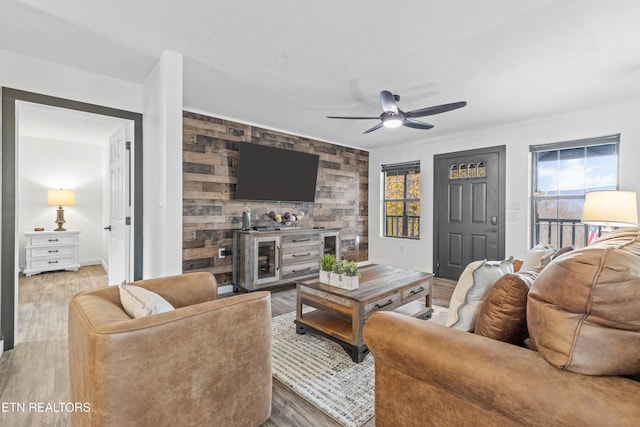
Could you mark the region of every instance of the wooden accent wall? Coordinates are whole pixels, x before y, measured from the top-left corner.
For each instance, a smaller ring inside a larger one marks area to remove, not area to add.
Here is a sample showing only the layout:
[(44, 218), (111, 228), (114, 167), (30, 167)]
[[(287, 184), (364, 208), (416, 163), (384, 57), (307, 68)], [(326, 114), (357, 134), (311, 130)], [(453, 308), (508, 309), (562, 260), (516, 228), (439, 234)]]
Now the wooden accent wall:
[[(233, 230), (241, 229), (243, 207), (250, 206), (253, 226), (276, 226), (266, 214), (272, 210), (279, 213), (302, 211), (307, 215), (297, 226), (307, 228), (317, 226), (341, 228), (341, 251), (345, 259), (362, 261), (368, 259), (368, 181), (369, 153), (364, 151), (189, 112), (183, 113), (183, 271), (210, 271), (215, 274), (220, 286), (231, 284), (232, 257), (218, 258), (218, 248), (226, 248), (231, 251)], [(235, 201), (235, 192), (239, 145), (247, 143), (259, 144), (316, 154), (320, 156), (315, 203), (258, 202)]]

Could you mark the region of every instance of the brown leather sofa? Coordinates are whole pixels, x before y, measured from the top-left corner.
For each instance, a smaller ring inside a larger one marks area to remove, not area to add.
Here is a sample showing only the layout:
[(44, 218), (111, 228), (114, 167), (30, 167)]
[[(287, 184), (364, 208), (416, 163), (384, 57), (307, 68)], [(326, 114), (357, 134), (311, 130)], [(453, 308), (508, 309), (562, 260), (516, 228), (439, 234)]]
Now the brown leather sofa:
[[(527, 304), (529, 331), (540, 352), (475, 334), (454, 329), (391, 312), (377, 312), (365, 324), (364, 338), (375, 360), (375, 414), (377, 427), (396, 426), (636, 426), (640, 425), (640, 383), (637, 379), (640, 363), (640, 231), (636, 230), (605, 238), (588, 248), (573, 251), (555, 260), (541, 272), (533, 284)], [(619, 375), (614, 372), (625, 372), (636, 379)], [(624, 370), (618, 362), (625, 361)]]
[(174, 306), (174, 311), (131, 319), (123, 309), (117, 285), (78, 294), (71, 300), (69, 308), (69, 353), (72, 402), (89, 403), (90, 411), (77, 411), (72, 414), (73, 426), (257, 426), (269, 418), (271, 410), (272, 379), (271, 374), (271, 316), (270, 293), (256, 292), (217, 300), (217, 283), (210, 273), (193, 273), (177, 276), (139, 281), (131, 284), (154, 291)]

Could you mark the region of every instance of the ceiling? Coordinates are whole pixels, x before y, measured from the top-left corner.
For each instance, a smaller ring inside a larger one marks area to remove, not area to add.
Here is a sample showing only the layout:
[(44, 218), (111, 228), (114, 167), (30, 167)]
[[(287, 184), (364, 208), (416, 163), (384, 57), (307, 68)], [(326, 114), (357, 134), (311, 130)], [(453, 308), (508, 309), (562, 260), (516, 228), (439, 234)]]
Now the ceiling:
[[(184, 108), (318, 139), (366, 149), (417, 141), (428, 143), (452, 134), (640, 97), (640, 3), (636, 0), (540, 0), (533, 2), (506, 0), (402, 0), (391, 2), (378, 0), (301, 2), (294, 0), (249, 1), (189, 0), (170, 2), (115, 0), (96, 2), (81, 0), (0, 0), (0, 48), (13, 51), (133, 82), (143, 83), (165, 49), (181, 53), (184, 59)], [(424, 118), (436, 127), (427, 131), (407, 128), (385, 129), (362, 135), (375, 121), (326, 119), (326, 115), (355, 115), (376, 116), (380, 114), (379, 93), (382, 89), (401, 95), (400, 106), (404, 111), (451, 102), (468, 101), (466, 108)]]

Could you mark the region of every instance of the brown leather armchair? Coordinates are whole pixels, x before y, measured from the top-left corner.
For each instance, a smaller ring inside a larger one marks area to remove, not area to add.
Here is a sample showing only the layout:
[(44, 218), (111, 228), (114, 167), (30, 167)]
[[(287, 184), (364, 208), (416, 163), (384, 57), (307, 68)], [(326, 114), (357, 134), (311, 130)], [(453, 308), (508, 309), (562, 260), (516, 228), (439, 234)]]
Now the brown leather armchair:
[(128, 316), (121, 305), (118, 286), (112, 286), (78, 294), (71, 300), (69, 308), (69, 348), (71, 401), (89, 404), (90, 412), (75, 411), (72, 416), (73, 426), (231, 426), (257, 426), (269, 418), (271, 410), (272, 378), (271, 373), (271, 316), (270, 293), (258, 292), (217, 300), (217, 286), (214, 276), (208, 273), (193, 273), (176, 276), (139, 281), (132, 284), (155, 291), (175, 307), (174, 311), (133, 319)]

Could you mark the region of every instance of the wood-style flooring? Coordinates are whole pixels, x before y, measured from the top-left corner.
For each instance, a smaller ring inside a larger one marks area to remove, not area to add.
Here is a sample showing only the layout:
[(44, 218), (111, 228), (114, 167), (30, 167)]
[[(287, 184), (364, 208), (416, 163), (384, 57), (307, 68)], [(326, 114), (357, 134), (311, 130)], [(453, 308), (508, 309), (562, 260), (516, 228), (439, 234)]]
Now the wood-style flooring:
[[(28, 277), (20, 276), (19, 281), (18, 335), (16, 348), (3, 353), (0, 362), (0, 426), (70, 426), (70, 416), (63, 412), (38, 412), (29, 410), (29, 404), (70, 402), (67, 331), (67, 308), (72, 295), (87, 290), (107, 285), (107, 277), (101, 266), (82, 267), (78, 272), (51, 272)], [(272, 416), (262, 425), (266, 427), (335, 427), (339, 425), (274, 379), (273, 389)], [(295, 307), (295, 286), (287, 286), (272, 291), (272, 316), (276, 316), (293, 311)], [(447, 306), (456, 282), (436, 279), (432, 288), (433, 304)], [(365, 427), (376, 425), (373, 419)]]

